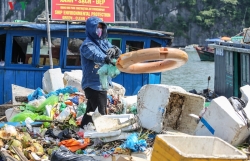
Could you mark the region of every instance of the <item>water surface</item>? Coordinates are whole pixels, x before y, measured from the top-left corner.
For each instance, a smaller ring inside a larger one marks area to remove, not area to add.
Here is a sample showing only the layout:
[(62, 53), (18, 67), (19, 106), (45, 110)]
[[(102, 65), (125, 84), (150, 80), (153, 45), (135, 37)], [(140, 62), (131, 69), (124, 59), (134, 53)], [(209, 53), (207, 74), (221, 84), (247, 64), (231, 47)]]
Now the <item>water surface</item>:
[(162, 73), (162, 78), (161, 83), (163, 84), (179, 86), (183, 88), (187, 91), (194, 89), (196, 89), (198, 92), (208, 87), (208, 76), (212, 77), (211, 78), (209, 82), (209, 89), (214, 90), (214, 62), (212, 62), (200, 61), (199, 57), (197, 53), (198, 52), (187, 52), (189, 58), (187, 63), (179, 68), (173, 70), (167, 71)]

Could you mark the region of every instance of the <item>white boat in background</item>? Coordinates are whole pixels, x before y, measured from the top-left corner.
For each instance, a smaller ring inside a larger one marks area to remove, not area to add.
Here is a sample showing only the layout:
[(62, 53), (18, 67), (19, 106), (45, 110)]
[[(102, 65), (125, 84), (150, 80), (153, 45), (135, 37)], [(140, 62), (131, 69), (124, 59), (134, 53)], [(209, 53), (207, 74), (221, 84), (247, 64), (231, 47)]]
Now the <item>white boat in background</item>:
[(184, 51), (189, 51), (192, 52), (190, 51), (195, 52), (196, 51), (195, 47), (199, 45), (196, 44), (192, 44), (187, 46), (184, 48)]

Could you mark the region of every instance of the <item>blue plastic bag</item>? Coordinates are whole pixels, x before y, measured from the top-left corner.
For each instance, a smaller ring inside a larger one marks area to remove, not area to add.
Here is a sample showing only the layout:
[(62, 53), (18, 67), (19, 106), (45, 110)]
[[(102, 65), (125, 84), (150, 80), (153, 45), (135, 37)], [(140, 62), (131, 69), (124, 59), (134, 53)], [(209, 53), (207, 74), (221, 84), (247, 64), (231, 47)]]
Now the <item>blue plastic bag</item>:
[(76, 87), (68, 86), (67, 87), (59, 89), (55, 91), (53, 91), (46, 95), (46, 98), (50, 97), (52, 95), (56, 95), (57, 97), (60, 93), (64, 94), (68, 93), (71, 94), (79, 91), (78, 90)]
[(121, 146), (121, 148), (125, 149), (129, 149), (133, 152), (140, 152), (138, 151), (142, 152), (146, 150), (147, 144), (145, 140), (144, 139), (138, 140), (138, 134), (136, 133), (132, 133), (127, 139)]
[(35, 90), (35, 91), (27, 96), (28, 97), (28, 101), (31, 101), (37, 99), (41, 96), (45, 96), (45, 94), (43, 90), (39, 87)]

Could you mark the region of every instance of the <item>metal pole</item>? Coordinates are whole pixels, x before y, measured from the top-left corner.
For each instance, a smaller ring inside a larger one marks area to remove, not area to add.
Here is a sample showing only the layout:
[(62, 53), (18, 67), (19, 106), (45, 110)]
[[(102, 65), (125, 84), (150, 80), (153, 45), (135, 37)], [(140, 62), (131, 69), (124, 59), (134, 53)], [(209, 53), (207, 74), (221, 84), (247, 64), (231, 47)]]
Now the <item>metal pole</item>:
[(51, 39), (50, 30), (49, 15), (48, 4), (48, 0), (45, 0), (46, 15), (47, 29), (47, 33), (48, 45), (49, 55), (50, 69), (53, 69), (52, 53), (51, 48)]
[(69, 24), (67, 20), (67, 38), (69, 38)]

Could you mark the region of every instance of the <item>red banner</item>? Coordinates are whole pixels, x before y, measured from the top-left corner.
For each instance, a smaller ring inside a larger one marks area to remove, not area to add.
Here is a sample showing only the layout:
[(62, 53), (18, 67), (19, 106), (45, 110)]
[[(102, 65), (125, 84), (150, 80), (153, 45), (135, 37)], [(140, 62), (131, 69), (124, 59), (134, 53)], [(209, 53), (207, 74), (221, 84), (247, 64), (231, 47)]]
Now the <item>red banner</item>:
[(105, 22), (109, 22), (111, 23), (115, 21), (115, 17), (114, 15), (115, 11), (114, 6), (114, 0), (51, 0), (51, 19), (53, 20), (74, 21), (86, 21), (89, 17), (93, 16), (97, 16)]

